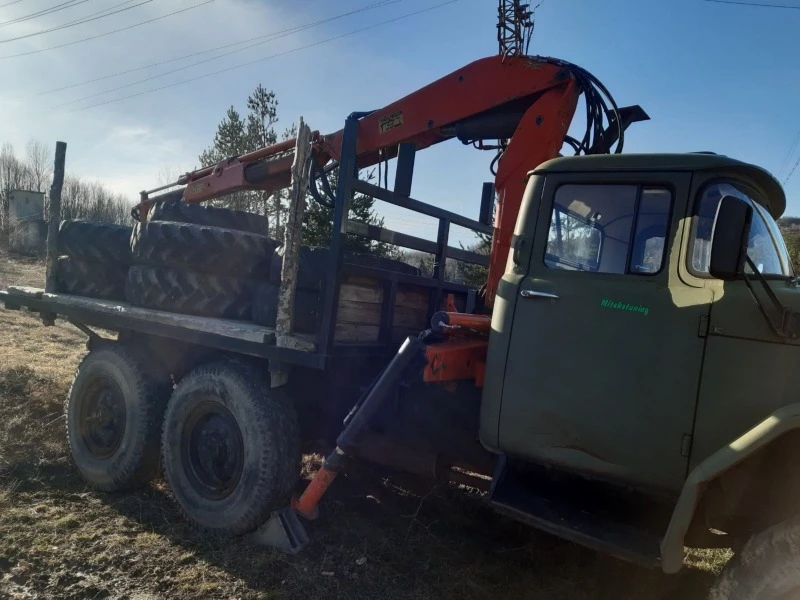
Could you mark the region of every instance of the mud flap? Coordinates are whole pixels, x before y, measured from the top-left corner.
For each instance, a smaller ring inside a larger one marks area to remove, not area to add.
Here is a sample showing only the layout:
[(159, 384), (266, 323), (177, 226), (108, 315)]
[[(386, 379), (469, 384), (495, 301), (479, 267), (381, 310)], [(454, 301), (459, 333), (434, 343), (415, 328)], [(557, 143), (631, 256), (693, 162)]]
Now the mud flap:
[(269, 519), (254, 532), (248, 536), (248, 541), (257, 545), (266, 546), (290, 554), (298, 554), (309, 541), (308, 535), (293, 508), (288, 507), (272, 513)]

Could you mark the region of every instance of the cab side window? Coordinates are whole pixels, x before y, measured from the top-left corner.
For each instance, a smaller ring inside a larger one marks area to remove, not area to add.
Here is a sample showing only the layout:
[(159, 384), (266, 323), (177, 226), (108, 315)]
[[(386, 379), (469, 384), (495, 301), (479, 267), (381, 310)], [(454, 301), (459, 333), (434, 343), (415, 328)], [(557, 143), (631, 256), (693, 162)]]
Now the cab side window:
[(648, 275), (658, 273), (662, 267), (672, 204), (672, 193), (665, 188), (634, 185), (570, 184), (559, 187), (555, 195), (544, 262), (548, 268), (607, 273)]

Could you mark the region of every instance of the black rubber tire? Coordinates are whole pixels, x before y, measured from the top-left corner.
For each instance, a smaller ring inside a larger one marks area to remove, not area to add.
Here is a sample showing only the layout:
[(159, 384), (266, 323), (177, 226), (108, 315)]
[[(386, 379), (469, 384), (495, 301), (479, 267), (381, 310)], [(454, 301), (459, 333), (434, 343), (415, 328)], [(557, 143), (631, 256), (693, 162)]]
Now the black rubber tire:
[(131, 249), (137, 262), (155, 266), (190, 270), (233, 277), (255, 277), (265, 279), (269, 277), (272, 255), (279, 242), (265, 236), (228, 229), (183, 223), (154, 221), (146, 223), (136, 223), (131, 238)]
[(752, 537), (732, 559), (722, 572), (709, 595), (709, 600), (793, 600), (800, 597), (800, 518), (796, 518), (774, 526)]
[[(289, 398), (279, 389), (270, 389), (268, 381), (256, 370), (231, 362), (222, 362), (196, 368), (179, 383), (170, 399), (164, 420), (162, 439), (162, 453), (165, 475), (180, 509), (187, 519), (206, 531), (226, 535), (236, 535), (252, 531), (267, 519), (273, 510), (287, 505), (300, 473), (300, 445), (296, 414)], [(230, 475), (220, 478), (220, 455), (234, 462)], [(201, 479), (208, 476), (209, 456), (213, 463), (217, 486)], [(220, 426), (223, 421), (216, 415), (226, 414), (225, 428)], [(202, 435), (204, 426), (209, 436)]]
[(215, 207), (199, 204), (188, 204), (184, 202), (156, 202), (148, 212), (147, 221), (167, 221), (188, 223), (229, 229), (263, 235), (269, 231), (269, 220), (264, 216), (248, 212)]
[(102, 299), (125, 300), (124, 289), (128, 266), (126, 265), (90, 262), (65, 256), (58, 258), (56, 273), (58, 286), (58, 290), (63, 293)]
[[(131, 489), (146, 483), (158, 474), (160, 461), (158, 449), (162, 418), (170, 390), (169, 381), (154, 378), (133, 349), (119, 343), (110, 341), (97, 344), (79, 364), (65, 404), (67, 439), (74, 463), (84, 480), (94, 488), (107, 492)], [(90, 416), (95, 401), (101, 401), (100, 396), (105, 389), (116, 395), (119, 414), (124, 414), (124, 421), (119, 432), (119, 420), (110, 422), (107, 429), (100, 428), (92, 429), (99, 414), (97, 406)], [(116, 424), (118, 433), (112, 431)]]
[(124, 291), (125, 299), (133, 305), (160, 310), (202, 316), (250, 320), (255, 283), (254, 281), (181, 270), (146, 266), (134, 266), (129, 269)]
[[(322, 304), (323, 294), (316, 291), (297, 289), (293, 313), (294, 317), (294, 331), (298, 333), (314, 333), (318, 332), (321, 321)], [(270, 327), (274, 327), (276, 323), (279, 285), (270, 284), (260, 284), (256, 287), (252, 303), (252, 322)]]
[[(314, 291), (319, 291), (323, 290), (327, 280), (331, 255), (329, 248), (319, 247), (302, 246), (299, 254), (298, 265), (297, 288)], [(371, 255), (346, 252), (342, 258), (345, 263), (353, 264), (412, 275), (420, 276), (420, 270), (399, 260)], [(270, 272), (270, 283), (280, 284), (282, 266), (282, 257), (276, 253)]]
[(133, 262), (130, 247), (130, 241), (132, 228), (127, 226), (78, 220), (66, 220), (61, 222), (58, 234), (58, 248), (60, 254), (84, 260), (101, 263), (131, 264)]

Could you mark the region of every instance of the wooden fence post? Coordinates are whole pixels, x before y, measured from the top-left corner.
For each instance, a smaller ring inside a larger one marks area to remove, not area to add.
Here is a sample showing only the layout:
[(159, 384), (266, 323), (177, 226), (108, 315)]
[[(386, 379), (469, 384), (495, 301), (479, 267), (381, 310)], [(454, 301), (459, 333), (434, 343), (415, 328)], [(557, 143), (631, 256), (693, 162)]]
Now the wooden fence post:
[(46, 246), (46, 272), (45, 291), (52, 294), (57, 291), (56, 273), (58, 254), (58, 247), (57, 243), (58, 231), (61, 219), (61, 195), (64, 177), (65, 165), (65, 156), (67, 144), (58, 140), (56, 147), (53, 180), (50, 190), (49, 200), (48, 223)]
[(291, 170), (291, 185), (289, 193), (289, 206), (284, 238), (284, 248), (281, 279), (276, 318), (276, 345), (283, 347), (308, 350), (307, 344), (293, 336), (294, 316), (293, 312), (295, 303), (298, 260), (302, 239), (302, 225), (309, 179), (309, 170), (311, 157), (311, 130), (300, 116), (298, 127), (294, 158)]

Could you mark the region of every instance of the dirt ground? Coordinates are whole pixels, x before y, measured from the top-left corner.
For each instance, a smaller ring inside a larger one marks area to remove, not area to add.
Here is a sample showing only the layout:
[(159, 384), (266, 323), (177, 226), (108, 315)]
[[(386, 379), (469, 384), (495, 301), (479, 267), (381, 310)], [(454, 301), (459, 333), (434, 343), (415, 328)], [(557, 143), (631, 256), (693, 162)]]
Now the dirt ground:
[[(414, 485), (366, 468), (339, 478), (321, 507), (321, 517), (307, 527), (312, 541), (303, 553), (293, 558), (237, 539), (218, 539), (200, 534), (181, 519), (162, 480), (132, 494), (106, 494), (89, 491), (72, 467), (64, 439), (63, 401), (77, 363), (85, 351), (84, 335), (65, 322), (44, 328), (33, 313), (0, 310), (0, 592), (1, 598), (38, 599), (52, 598), (153, 600), (160, 598), (195, 599), (291, 599), (298, 598), (367, 600), (390, 599), (582, 599), (691, 600), (704, 598), (727, 553), (687, 551), (686, 568), (674, 577), (632, 566), (516, 524), (486, 510), (478, 496), (466, 496), (442, 485)], [(38, 264), (0, 257), (0, 290), (10, 285), (43, 285), (43, 268)], [(315, 456), (305, 458), (312, 467)]]

